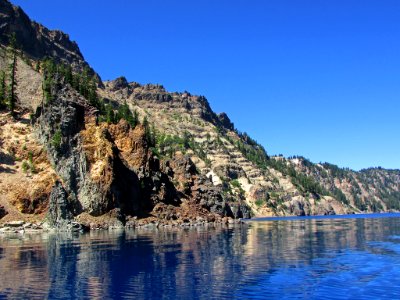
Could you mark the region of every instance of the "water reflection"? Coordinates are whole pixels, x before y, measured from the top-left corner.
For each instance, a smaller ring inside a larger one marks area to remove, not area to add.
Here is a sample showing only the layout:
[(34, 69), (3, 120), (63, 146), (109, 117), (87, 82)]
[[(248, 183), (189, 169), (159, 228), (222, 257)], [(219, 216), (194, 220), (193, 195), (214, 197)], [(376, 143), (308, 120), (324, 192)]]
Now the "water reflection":
[(230, 228), (202, 228), (152, 231), (138, 230), (115, 232), (94, 232), (84, 235), (52, 234), (31, 236), (1, 237), (0, 242), (0, 297), (5, 296), (13, 298), (89, 298), (94, 299), (123, 298), (147, 299), (152, 298), (169, 299), (173, 298), (184, 299), (250, 298), (297, 297), (312, 298), (326, 294), (345, 298), (352, 289), (360, 295), (360, 289), (382, 293), (384, 289), (392, 289), (386, 295), (400, 294), (400, 286), (389, 282), (385, 274), (390, 274), (391, 280), (400, 278), (400, 218), (385, 218), (381, 219), (316, 219), (284, 221), (253, 222), (248, 225)]

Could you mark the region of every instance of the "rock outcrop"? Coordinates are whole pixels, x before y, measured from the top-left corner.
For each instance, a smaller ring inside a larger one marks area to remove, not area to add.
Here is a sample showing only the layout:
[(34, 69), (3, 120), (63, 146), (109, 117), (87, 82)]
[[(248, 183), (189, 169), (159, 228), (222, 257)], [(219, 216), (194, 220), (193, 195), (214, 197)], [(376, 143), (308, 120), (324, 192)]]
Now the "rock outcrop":
[(222, 126), (227, 129), (230, 130), (234, 130), (234, 125), (231, 121), (227, 114), (223, 112), (223, 113), (218, 114), (218, 117), (220, 121)]
[[(162, 163), (150, 150), (146, 136), (145, 129), (141, 124), (133, 128), (123, 119), (118, 124), (97, 123), (96, 118), (92, 113), (90, 104), (68, 85), (63, 85), (55, 90), (53, 99), (50, 103), (44, 104), (37, 110), (34, 121), (38, 138), (46, 147), (51, 162), (63, 183), (62, 192), (60, 182), (53, 187), (52, 195), (62, 195), (60, 202), (53, 201), (51, 205), (52, 224), (59, 224), (58, 215), (67, 207), (73, 217), (85, 213), (94, 216), (101, 216), (117, 208), (123, 216), (134, 216), (145, 217), (152, 214), (153, 209), (157, 206), (156, 213), (162, 205), (175, 209), (179, 217), (183, 215), (180, 207), (183, 202), (193, 208), (192, 216), (203, 209), (220, 216), (232, 216), (218, 189), (211, 184), (198, 186), (208, 179), (197, 172), (196, 168), (189, 157), (179, 155)], [(68, 205), (64, 205), (64, 198), (68, 200)]]
[(71, 204), (68, 199), (68, 195), (62, 185), (58, 180), (53, 187), (50, 195), (49, 204), (48, 214), (47, 218), (49, 225), (58, 228), (67, 228), (71, 223), (73, 219)]
[(18, 46), (24, 54), (35, 59), (42, 59), (46, 57), (50, 57), (68, 64), (77, 70), (83, 69), (87, 64), (82, 55), (76, 42), (71, 41), (68, 35), (58, 30), (50, 30), (38, 23), (32, 21), (19, 6), (13, 6), (8, 0), (0, 0), (0, 44), (8, 44), (11, 34), (15, 33)]

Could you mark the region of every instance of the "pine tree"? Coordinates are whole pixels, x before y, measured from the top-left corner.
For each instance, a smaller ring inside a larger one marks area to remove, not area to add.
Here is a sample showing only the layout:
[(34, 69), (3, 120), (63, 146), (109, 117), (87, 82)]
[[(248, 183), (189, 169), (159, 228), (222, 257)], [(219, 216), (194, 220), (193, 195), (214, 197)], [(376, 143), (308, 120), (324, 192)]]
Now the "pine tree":
[(146, 140), (149, 144), (149, 145), (153, 144), (151, 143), (152, 139), (151, 136), (151, 132), (149, 124), (147, 117), (148, 116), (144, 116), (142, 124), (145, 130), (145, 136)]
[(153, 147), (157, 146), (156, 145), (156, 134), (157, 136), (156, 131), (154, 124), (153, 123), (151, 127), (150, 144)]
[(6, 92), (5, 74), (4, 70), (3, 72), (2, 70), (0, 73), (0, 109), (5, 108)]
[(138, 123), (138, 115), (136, 111), (136, 109), (132, 115), (132, 113), (126, 101), (125, 101), (123, 105), (121, 105), (118, 107), (118, 111), (116, 117), (116, 121), (117, 123), (120, 119), (124, 119), (132, 126), (130, 127), (135, 128)]
[(43, 86), (42, 85), (44, 97), (46, 104), (50, 103), (53, 100), (52, 89), (54, 85), (54, 78), (56, 71), (56, 67), (54, 62), (50, 59), (46, 59), (42, 64), (44, 72), (43, 71), (44, 75)]
[(106, 114), (106, 121), (108, 124), (115, 123), (115, 118), (114, 111), (111, 105), (109, 103), (108, 106), (107, 104), (105, 108)]
[(88, 98), (88, 93), (89, 87), (88, 89), (89, 83), (89, 68), (86, 66), (83, 71), (80, 77), (80, 81), (79, 79), (80, 85), (78, 90), (81, 95), (83, 95), (87, 100)]
[(7, 98), (7, 104), (12, 116), (15, 116), (15, 112), (14, 112), (17, 99), (16, 92), (15, 94), (17, 84), (16, 81), (17, 54), (16, 45), (16, 37), (14, 32), (10, 37), (10, 44), (9, 48), (11, 60), (11, 62), (9, 66), (9, 73), (10, 71), (9, 78), (9, 84)]
[(138, 123), (139, 125), (139, 119), (138, 112), (135, 110), (134, 109), (133, 115), (133, 119), (135, 123), (135, 127)]
[(73, 83), (73, 78), (72, 67), (69, 65), (67, 65), (65, 69), (65, 73), (64, 75), (66, 82), (70, 84), (72, 87)]
[(142, 124), (146, 131), (148, 131), (149, 127), (149, 123), (147, 117), (148, 116), (144, 116)]
[(97, 90), (97, 82), (95, 77), (92, 77), (88, 84), (87, 99), (89, 100), (90, 104), (98, 108), (99, 110), (100, 106), (99, 100), (98, 98), (96, 88)]

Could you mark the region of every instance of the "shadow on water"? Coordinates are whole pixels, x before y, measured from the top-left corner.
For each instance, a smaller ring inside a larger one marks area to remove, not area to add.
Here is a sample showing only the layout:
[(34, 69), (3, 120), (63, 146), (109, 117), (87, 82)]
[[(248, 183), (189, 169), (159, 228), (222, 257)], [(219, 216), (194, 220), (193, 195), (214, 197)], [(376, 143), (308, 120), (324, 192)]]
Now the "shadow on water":
[[(141, 299), (160, 298), (199, 299), (228, 298), (272, 298), (282, 296), (311, 298), (329, 290), (327, 286), (336, 287), (336, 296), (345, 290), (345, 281), (375, 283), (374, 288), (385, 283), (379, 274), (383, 269), (397, 279), (400, 273), (387, 265), (399, 266), (400, 218), (384, 219), (316, 219), (285, 221), (253, 222), (249, 225), (229, 228), (200, 228), (169, 230), (135, 230), (116, 232), (93, 232), (84, 235), (50, 234), (31, 236), (27, 235), (0, 239), (0, 297), (7, 296), (14, 298), (102, 298), (132, 298)], [(383, 265), (371, 264), (377, 258)]]

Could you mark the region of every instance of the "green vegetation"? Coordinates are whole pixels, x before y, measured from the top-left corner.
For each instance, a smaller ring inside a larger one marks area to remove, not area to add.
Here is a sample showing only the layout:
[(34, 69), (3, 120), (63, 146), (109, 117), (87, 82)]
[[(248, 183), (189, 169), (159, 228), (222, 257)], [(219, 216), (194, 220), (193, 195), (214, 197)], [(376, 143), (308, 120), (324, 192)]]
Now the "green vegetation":
[(239, 151), (250, 161), (260, 168), (264, 170), (268, 167), (268, 162), (270, 159), (264, 147), (248, 136), (247, 133), (242, 133), (238, 132), (240, 139), (235, 142), (231, 138), (227, 136), (227, 138), (232, 144), (236, 145)]
[[(16, 90), (17, 84), (16, 80), (17, 64), (17, 45), (15, 33), (10, 35), (9, 39), (8, 54), (10, 62), (8, 69), (8, 75), (6, 75), (3, 70), (0, 75), (0, 108), (4, 108), (6, 106), (10, 111), (12, 116), (15, 117), (15, 108), (17, 100)], [(6, 76), (8, 82), (8, 86), (6, 86)]]
[(97, 76), (91, 75), (91, 70), (86, 66), (81, 73), (74, 73), (70, 65), (66, 65), (62, 63), (57, 63), (52, 59), (46, 59), (39, 63), (38, 62), (37, 68), (42, 70), (44, 75), (43, 90), (44, 99), (46, 104), (51, 103), (54, 99), (58, 85), (62, 83), (67, 83), (73, 88), (82, 96), (88, 100), (88, 102), (98, 110), (99, 118), (99, 122), (106, 122), (110, 124), (117, 124), (121, 119), (125, 119), (130, 125), (133, 128), (139, 124), (138, 113), (130, 110), (129, 106), (125, 101), (122, 105), (107, 103), (106, 105), (104, 100), (99, 98), (96, 91), (98, 82)]
[(347, 205), (349, 205), (350, 204), (348, 200), (344, 194), (341, 190), (335, 187), (332, 193), (332, 196), (338, 200), (339, 201)]
[[(331, 196), (344, 204), (349, 205), (349, 201), (341, 190), (332, 185), (329, 191), (321, 185), (313, 176), (299, 172), (283, 158), (281, 159), (271, 159), (267, 162), (269, 166), (281, 172), (282, 174), (290, 176), (293, 184), (305, 194), (310, 193), (326, 196)], [(319, 166), (315, 165), (307, 159), (301, 156), (293, 156), (288, 159), (301, 159), (303, 165), (313, 174), (317, 177), (327, 178), (328, 176), (327, 172)], [(323, 167), (329, 168), (332, 176), (343, 178), (348, 170), (340, 168), (331, 164), (325, 163)], [(355, 182), (355, 190), (353, 196), (360, 192), (359, 187)], [(361, 201), (359, 204), (362, 207)]]
[(312, 177), (296, 171), (292, 165), (288, 164), (286, 160), (282, 159), (268, 159), (268, 165), (278, 171), (285, 175), (290, 176), (293, 184), (301, 191), (305, 194), (310, 193), (322, 195), (332, 195), (316, 181)]
[(355, 195), (354, 198), (354, 205), (359, 209), (362, 211), (366, 210), (367, 208), (366, 204), (364, 203), (358, 195)]
[(99, 121), (102, 122), (106, 122), (109, 124), (117, 124), (121, 119), (125, 119), (129, 123), (132, 128), (136, 127), (139, 123), (139, 120), (137, 111), (135, 109), (132, 113), (126, 101), (121, 105), (116, 105), (117, 109), (115, 109), (111, 103), (105, 104), (103, 100), (99, 100), (99, 114), (100, 112)]
[[(240, 152), (250, 161), (260, 168), (264, 170), (269, 167), (279, 171), (284, 175), (290, 176), (292, 183), (301, 191), (305, 194), (310, 193), (318, 195), (328, 195), (336, 197), (344, 203), (348, 204), (348, 201), (343, 193), (335, 187), (332, 193), (328, 191), (323, 187), (312, 177), (296, 171), (294, 167), (287, 163), (287, 162), (282, 156), (282, 159), (275, 159), (268, 156), (263, 146), (262, 146), (252, 139), (245, 133), (237, 132), (240, 138), (239, 140), (235, 141), (227, 135), (227, 138), (231, 143), (236, 145)], [(311, 162), (303, 157), (294, 157), (291, 158), (297, 158), (302, 159), (304, 166), (311, 168), (315, 168), (315, 165)]]
[(380, 198), (384, 201), (388, 209), (396, 210), (399, 211), (400, 209), (400, 192), (396, 191), (392, 191), (390, 192), (384, 189), (381, 189), (381, 190), (379, 193)]
[(100, 121), (107, 122), (108, 124), (117, 123), (117, 119), (116, 119), (114, 110), (111, 104), (107, 104), (104, 109), (105, 113), (105, 114), (100, 116)]
[(264, 199), (257, 199), (255, 202), (256, 206), (260, 207), (261, 206), (266, 203)]
[(154, 126), (155, 125), (151, 126), (150, 125), (147, 119), (147, 116), (145, 116), (143, 120), (142, 125), (144, 127), (145, 131), (145, 137), (147, 142), (149, 146), (150, 147), (154, 149), (156, 146), (157, 141), (156, 140), (156, 134)]
[(240, 182), (236, 179), (232, 180), (230, 181), (232, 182), (230, 182), (233, 187), (236, 188), (242, 188)]
[(124, 119), (130, 124), (132, 128), (137, 127), (135, 126), (139, 124), (138, 114), (136, 110), (132, 113), (128, 105), (125, 100), (124, 104), (119, 106), (118, 111), (116, 117), (118, 120), (119, 121), (120, 119)]
[(23, 161), (22, 166), (22, 168), (23, 172), (27, 172), (29, 168), (29, 165), (27, 161)]
[(185, 139), (185, 138), (177, 136), (178, 135), (169, 135), (161, 134), (156, 137), (156, 147), (158, 150), (160, 155), (163, 156), (172, 157), (176, 151), (182, 151), (184, 154), (189, 147)]
[(373, 212), (379, 212), (383, 210), (383, 207), (381, 203), (376, 201), (373, 199), (372, 198), (370, 207)]
[(334, 177), (340, 178), (341, 179), (345, 178), (349, 171), (350, 171), (349, 169), (341, 168), (340, 168), (336, 165), (325, 162), (325, 163), (322, 164), (323, 167), (329, 170), (330, 170), (330, 174)]
[(153, 134), (155, 141), (155, 146), (157, 153), (161, 156), (172, 157), (176, 151), (182, 151), (180, 152), (185, 153), (190, 149), (201, 159), (208, 165), (211, 163), (207, 157), (207, 155), (203, 148), (201, 144), (195, 141), (193, 136), (189, 132), (185, 131), (182, 136), (161, 134)]
[(42, 66), (44, 70), (44, 76), (43, 87), (42, 85), (44, 99), (46, 104), (48, 104), (52, 102), (53, 98), (53, 89), (55, 85), (55, 75), (57, 71), (54, 62), (51, 60), (45, 60), (42, 65)]
[(6, 106), (6, 85), (5, 78), (6, 76), (4, 70), (0, 71), (0, 109), (4, 109)]
[(53, 136), (52, 139), (51, 143), (53, 147), (57, 150), (60, 150), (62, 141), (62, 133), (60, 129), (58, 129)]
[(100, 111), (102, 107), (96, 92), (98, 80), (94, 75), (90, 75), (91, 71), (88, 67), (85, 67), (81, 73), (74, 73), (70, 65), (68, 65), (61, 63), (57, 63), (52, 59), (44, 59), (38, 66), (43, 70), (44, 77), (43, 88), (44, 96), (46, 103), (49, 103), (53, 100), (56, 86), (60, 83), (65, 83), (69, 84), (80, 94), (88, 100), (90, 104), (96, 107)]
[(290, 172), (292, 183), (305, 193), (310, 193), (322, 195), (329, 195), (329, 192), (324, 189), (320, 184), (316, 182), (313, 178), (303, 174), (295, 171), (294, 168), (290, 168)]
[(22, 163), (22, 167), (21, 165), (23, 172), (27, 173), (26, 172), (29, 170), (30, 170), (32, 174), (37, 173), (37, 172), (33, 159), (33, 154), (34, 153), (30, 152), (28, 154), (28, 161), (24, 160)]
[(230, 181), (231, 186), (238, 192), (240, 196), (244, 196), (245, 192), (242, 187), (240, 182), (236, 179), (234, 179)]

